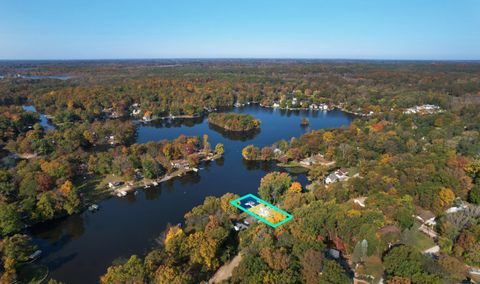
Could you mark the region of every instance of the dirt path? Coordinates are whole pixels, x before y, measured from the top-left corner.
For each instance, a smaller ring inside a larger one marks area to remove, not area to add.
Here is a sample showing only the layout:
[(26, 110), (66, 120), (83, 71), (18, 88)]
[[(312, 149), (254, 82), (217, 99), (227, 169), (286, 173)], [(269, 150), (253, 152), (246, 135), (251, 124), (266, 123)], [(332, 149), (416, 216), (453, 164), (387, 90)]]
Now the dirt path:
[(219, 283), (230, 278), (232, 275), (233, 269), (237, 266), (238, 266), (242, 258), (242, 256), (240, 253), (234, 257), (231, 261), (225, 264), (221, 267), (219, 269), (215, 274), (208, 282), (210, 284)]

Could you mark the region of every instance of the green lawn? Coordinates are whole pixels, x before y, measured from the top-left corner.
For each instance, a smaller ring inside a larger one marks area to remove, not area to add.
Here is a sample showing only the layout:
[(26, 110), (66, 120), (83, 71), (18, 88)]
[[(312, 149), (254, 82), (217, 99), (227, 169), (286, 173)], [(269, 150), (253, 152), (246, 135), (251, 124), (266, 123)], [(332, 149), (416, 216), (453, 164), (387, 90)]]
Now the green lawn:
[(110, 191), (107, 186), (108, 182), (104, 177), (96, 175), (88, 177), (86, 180), (81, 179), (74, 181), (80, 193), (82, 193), (84, 199), (87, 204), (97, 202), (106, 198), (110, 196)]

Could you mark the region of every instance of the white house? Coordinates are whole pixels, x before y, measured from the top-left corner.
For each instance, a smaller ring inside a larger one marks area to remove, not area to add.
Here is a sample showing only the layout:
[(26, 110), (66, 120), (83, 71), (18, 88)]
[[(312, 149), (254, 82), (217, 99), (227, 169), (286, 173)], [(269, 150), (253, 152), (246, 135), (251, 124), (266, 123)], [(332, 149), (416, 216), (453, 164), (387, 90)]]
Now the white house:
[(325, 184), (330, 184), (335, 182), (347, 180), (348, 178), (348, 171), (347, 171), (344, 169), (338, 169), (327, 176), (325, 180)]
[(131, 114), (132, 116), (136, 116), (140, 114), (141, 112), (141, 110), (139, 109), (134, 109)]
[(465, 209), (469, 207), (465, 204), (461, 204), (463, 205), (455, 206), (451, 207), (446, 210), (445, 213), (449, 214), (453, 213), (457, 213), (457, 212), (465, 210)]
[(430, 114), (435, 113), (441, 111), (440, 107), (436, 105), (427, 104), (423, 104), (425, 105), (416, 106), (409, 108), (404, 111), (405, 114), (417, 114), (415, 113)]
[(121, 182), (117, 181), (113, 181), (115, 182), (110, 182), (109, 181), (108, 186), (111, 188), (121, 185)]

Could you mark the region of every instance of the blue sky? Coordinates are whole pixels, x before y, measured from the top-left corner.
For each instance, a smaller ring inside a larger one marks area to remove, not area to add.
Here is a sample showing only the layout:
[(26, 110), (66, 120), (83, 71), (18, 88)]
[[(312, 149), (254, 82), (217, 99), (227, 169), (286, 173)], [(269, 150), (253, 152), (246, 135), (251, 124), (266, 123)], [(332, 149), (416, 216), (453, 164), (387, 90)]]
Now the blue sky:
[(101, 0), (0, 0), (0, 59), (95, 59), (128, 58), (335, 58), (362, 59), (461, 59), (480, 60), (480, 0), (286, 0), (168, 0), (145, 1)]

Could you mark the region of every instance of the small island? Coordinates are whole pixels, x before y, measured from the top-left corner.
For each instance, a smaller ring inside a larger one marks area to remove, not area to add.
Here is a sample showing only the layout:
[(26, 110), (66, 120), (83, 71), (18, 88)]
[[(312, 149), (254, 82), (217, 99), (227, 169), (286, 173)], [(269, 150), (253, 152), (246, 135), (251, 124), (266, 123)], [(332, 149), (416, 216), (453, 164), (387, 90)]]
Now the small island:
[(305, 117), (301, 119), (300, 125), (306, 127), (307, 125), (308, 127), (310, 123), (308, 119), (308, 118)]
[(241, 132), (245, 132), (257, 129), (260, 127), (260, 120), (256, 119), (252, 115), (231, 113), (211, 113), (208, 117), (209, 123), (213, 125), (221, 128), (228, 131)]

